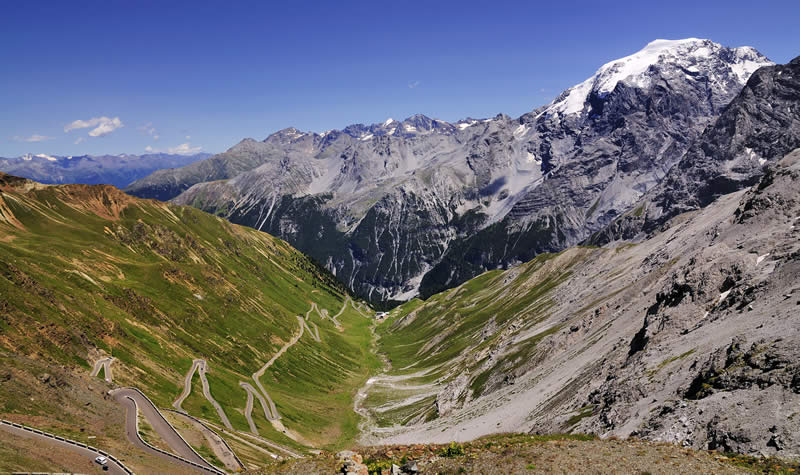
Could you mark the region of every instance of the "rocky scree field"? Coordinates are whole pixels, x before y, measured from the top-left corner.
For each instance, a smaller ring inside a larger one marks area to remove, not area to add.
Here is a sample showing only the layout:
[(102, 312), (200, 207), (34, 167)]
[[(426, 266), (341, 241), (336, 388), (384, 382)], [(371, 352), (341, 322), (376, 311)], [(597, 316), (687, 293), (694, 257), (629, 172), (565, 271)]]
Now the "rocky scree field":
[(386, 361), (384, 373), (369, 379), (357, 399), (359, 410), (370, 418), (360, 441), (367, 444), (404, 444), (466, 441), (495, 432), (586, 433), (670, 442), (687, 447), (796, 458), (800, 455), (800, 371), (798, 306), (800, 302), (800, 245), (797, 226), (800, 215), (800, 150), (793, 151), (767, 168), (762, 178), (751, 188), (722, 196), (708, 207), (675, 216), (661, 233), (638, 243), (614, 242), (602, 247), (574, 247), (557, 254), (542, 255), (528, 263), (506, 271), (491, 271), (425, 301), (415, 300), (396, 308), (378, 328), (378, 349)]

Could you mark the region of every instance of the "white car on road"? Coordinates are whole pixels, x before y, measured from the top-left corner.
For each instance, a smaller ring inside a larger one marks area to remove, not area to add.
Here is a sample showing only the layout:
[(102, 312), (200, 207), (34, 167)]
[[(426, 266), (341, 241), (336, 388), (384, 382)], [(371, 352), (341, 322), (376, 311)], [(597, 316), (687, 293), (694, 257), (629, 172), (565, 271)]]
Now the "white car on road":
[(105, 456), (101, 455), (95, 458), (95, 462), (99, 464), (104, 466), (107, 465), (108, 461), (108, 458)]

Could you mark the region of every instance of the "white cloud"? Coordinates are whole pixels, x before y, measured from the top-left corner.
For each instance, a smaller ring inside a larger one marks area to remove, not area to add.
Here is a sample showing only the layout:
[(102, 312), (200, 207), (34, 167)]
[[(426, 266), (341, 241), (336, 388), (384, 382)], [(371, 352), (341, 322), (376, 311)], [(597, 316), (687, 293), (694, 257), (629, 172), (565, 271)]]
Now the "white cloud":
[(172, 154), (189, 155), (196, 154), (202, 151), (202, 146), (193, 146), (189, 143), (184, 143), (177, 146), (167, 148), (166, 151), (159, 149), (154, 148), (148, 145), (144, 148), (147, 153), (165, 153)]
[(72, 122), (64, 127), (64, 132), (68, 132), (77, 129), (94, 127), (94, 129), (89, 132), (88, 136), (95, 137), (104, 136), (124, 126), (119, 117), (110, 118), (103, 116), (84, 120), (76, 120)]
[(53, 139), (53, 137), (35, 134), (28, 137), (13, 136), (13, 140), (20, 142), (27, 142), (32, 143), (41, 142)]
[(150, 136), (157, 141), (160, 137), (160, 136), (156, 128), (151, 124), (153, 123), (149, 122), (141, 126), (137, 127), (137, 129), (145, 134)]
[(190, 143), (184, 143), (176, 147), (168, 148), (168, 153), (175, 154), (179, 154), (186, 155), (199, 153), (203, 148), (200, 146), (191, 146)]
[(421, 84), (421, 81), (417, 80), (416, 80), (409, 83), (408, 86), (410, 89), (414, 89), (415, 88)]
[(85, 141), (85, 138), (83, 137), (78, 137), (74, 142), (75, 145), (77, 145)]
[(190, 135), (186, 135), (185, 138), (186, 140), (190, 140), (191, 138), (191, 136)]
[(44, 154), (38, 154), (34, 156), (36, 157), (45, 159), (49, 161), (57, 161), (57, 159), (55, 157)]

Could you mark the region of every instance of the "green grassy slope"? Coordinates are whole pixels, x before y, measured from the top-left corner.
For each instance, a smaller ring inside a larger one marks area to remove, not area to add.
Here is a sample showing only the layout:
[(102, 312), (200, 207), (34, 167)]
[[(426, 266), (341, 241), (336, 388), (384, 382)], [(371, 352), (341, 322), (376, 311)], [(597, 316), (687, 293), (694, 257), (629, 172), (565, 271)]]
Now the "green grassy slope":
[[(531, 360), (540, 341), (560, 327), (541, 328), (532, 335), (508, 346), (509, 336), (527, 332), (546, 320), (553, 303), (549, 296), (550, 292), (569, 278), (573, 266), (583, 261), (593, 250), (574, 248), (559, 254), (544, 254), (529, 262), (509, 271), (489, 271), (451, 290), (437, 294), (425, 301), (415, 299), (390, 312), (389, 317), (377, 327), (379, 352), (385, 357), (391, 369), (385, 374), (387, 378), (376, 382), (367, 393), (366, 406), (379, 426), (422, 421), (438, 417), (443, 409), (436, 406), (437, 396), (448, 383), (460, 385), (458, 399), (476, 398), (498, 383), (489, 381), (490, 374), (513, 374), (516, 369)], [(453, 382), (460, 377), (460, 383)]]
[[(237, 429), (248, 430), (243, 413), (247, 395), (238, 382), (251, 381), (251, 375), (299, 331), (296, 315), (304, 315), (313, 302), (335, 315), (344, 304), (345, 291), (331, 276), (281, 240), (190, 208), (133, 198), (110, 186), (46, 186), (0, 174), (0, 350), (88, 373), (95, 360), (108, 354), (117, 358), (112, 367), (114, 384), (139, 387), (161, 407), (169, 407), (182, 390), (184, 376), (194, 358), (206, 358), (212, 393)], [(379, 363), (369, 353), (370, 341), (369, 320), (348, 306), (339, 319), (341, 330), (315, 313), (309, 319), (319, 327), (321, 342), (306, 336), (277, 360), (261, 380), (277, 404), (285, 425), (315, 445), (338, 444), (353, 436), (354, 415), (351, 409), (354, 390)], [(189, 412), (219, 423), (218, 415), (200, 393), (199, 377), (195, 375), (192, 394), (183, 405)], [(0, 414), (26, 410), (4, 404), (7, 385), (0, 386)], [(265, 435), (272, 429), (262, 416), (255, 420)]]

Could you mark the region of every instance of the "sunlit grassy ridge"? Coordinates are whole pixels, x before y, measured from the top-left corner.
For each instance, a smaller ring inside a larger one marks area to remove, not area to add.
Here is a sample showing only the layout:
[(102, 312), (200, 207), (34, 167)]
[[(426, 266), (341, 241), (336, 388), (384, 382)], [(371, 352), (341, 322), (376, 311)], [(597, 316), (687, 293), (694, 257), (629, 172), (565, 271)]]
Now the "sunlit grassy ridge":
[[(113, 187), (73, 185), (47, 187), (0, 174), (0, 346), (10, 352), (33, 356), (56, 364), (89, 369), (95, 359), (104, 354), (114, 356), (114, 384), (140, 387), (160, 406), (169, 407), (182, 388), (184, 375), (194, 358), (207, 358), (211, 391), (236, 429), (248, 430), (243, 413), (247, 394), (237, 383), (250, 380), (252, 374), (299, 331), (296, 315), (304, 315), (313, 301), (333, 315), (340, 310), (347, 294), (334, 278), (284, 242), (267, 234), (235, 225), (195, 209), (129, 197)], [(348, 306), (339, 319), (342, 329), (313, 312), (309, 320), (319, 326), (320, 343), (306, 335), (274, 364), (261, 380), (274, 399), (286, 425), (316, 444), (330, 444), (344, 441), (354, 435), (353, 392), (378, 362), (369, 353), (369, 320)], [(199, 377), (195, 376), (192, 393), (183, 406), (191, 413), (219, 423), (217, 414), (200, 393)], [(255, 407), (256, 424), (266, 435), (272, 428)]]

